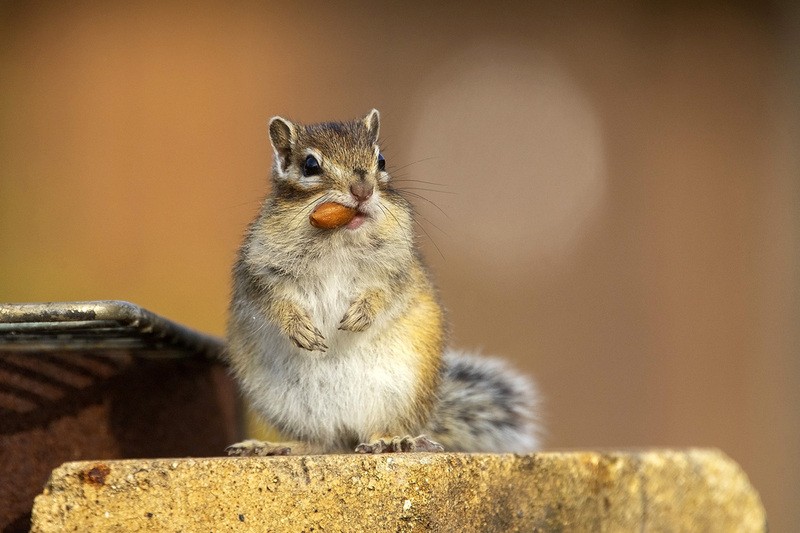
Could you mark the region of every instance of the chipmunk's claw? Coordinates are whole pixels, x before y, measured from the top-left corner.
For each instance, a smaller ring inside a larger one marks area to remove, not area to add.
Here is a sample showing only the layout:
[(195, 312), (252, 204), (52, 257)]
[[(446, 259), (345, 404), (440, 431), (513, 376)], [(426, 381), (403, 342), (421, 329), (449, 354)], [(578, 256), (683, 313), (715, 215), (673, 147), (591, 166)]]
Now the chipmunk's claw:
[(440, 444), (431, 440), (426, 435), (421, 435), (417, 437), (406, 436), (404, 437), (394, 437), (390, 439), (379, 439), (371, 443), (361, 443), (355, 449), (355, 453), (372, 454), (406, 452), (444, 452), (444, 447)]
[(340, 322), (338, 328), (340, 330), (355, 332), (362, 332), (372, 325), (374, 319), (369, 311), (369, 307), (365, 304), (361, 303), (357, 303), (349, 308)]
[(300, 348), (310, 351), (316, 351), (325, 352), (328, 348), (325, 343), (325, 339), (321, 332), (315, 327), (309, 324), (300, 324), (293, 332), (290, 339)]

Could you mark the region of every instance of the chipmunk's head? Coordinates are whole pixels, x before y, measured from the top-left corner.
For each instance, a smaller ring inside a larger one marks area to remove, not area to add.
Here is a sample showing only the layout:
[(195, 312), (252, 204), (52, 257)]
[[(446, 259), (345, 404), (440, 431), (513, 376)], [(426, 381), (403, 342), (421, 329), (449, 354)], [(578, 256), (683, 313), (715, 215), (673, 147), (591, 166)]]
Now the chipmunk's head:
[(268, 127), (275, 158), (273, 168), (273, 196), (286, 210), (303, 210), (298, 219), (308, 223), (309, 215), (318, 205), (334, 202), (354, 210), (355, 215), (342, 229), (356, 230), (371, 219), (379, 222), (392, 215), (396, 208), (406, 206), (405, 201), (389, 187), (390, 176), (386, 171), (386, 163), (378, 143), (380, 124), (379, 112), (374, 108), (364, 118), (346, 122), (336, 122), (308, 125), (296, 124), (282, 117), (273, 117)]

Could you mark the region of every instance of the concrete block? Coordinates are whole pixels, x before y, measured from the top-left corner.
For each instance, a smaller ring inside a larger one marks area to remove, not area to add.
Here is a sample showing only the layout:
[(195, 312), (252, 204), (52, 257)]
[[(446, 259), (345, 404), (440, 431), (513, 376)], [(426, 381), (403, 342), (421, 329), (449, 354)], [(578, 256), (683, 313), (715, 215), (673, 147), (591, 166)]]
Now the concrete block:
[(35, 499), (32, 528), (33, 532), (92, 531), (277, 531), (766, 531), (766, 518), (760, 498), (739, 466), (717, 450), (691, 450), (673, 451), (611, 452), (548, 452), (529, 455), (455, 454), (328, 455), (251, 458), (164, 459), (67, 463), (54, 470), (44, 492)]

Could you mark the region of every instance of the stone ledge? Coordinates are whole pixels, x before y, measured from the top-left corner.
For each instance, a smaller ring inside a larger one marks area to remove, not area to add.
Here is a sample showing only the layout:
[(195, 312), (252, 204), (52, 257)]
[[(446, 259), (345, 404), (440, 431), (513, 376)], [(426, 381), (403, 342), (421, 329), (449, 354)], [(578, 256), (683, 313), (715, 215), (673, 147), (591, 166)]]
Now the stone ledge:
[(550, 452), (531, 455), (455, 454), (338, 455), (286, 457), (134, 460), (67, 463), (54, 470), (44, 491), (35, 501), (32, 524), (33, 532), (99, 531), (527, 531), (766, 531), (765, 513), (759, 498), (740, 467), (718, 450), (691, 450), (679, 451), (607, 452)]

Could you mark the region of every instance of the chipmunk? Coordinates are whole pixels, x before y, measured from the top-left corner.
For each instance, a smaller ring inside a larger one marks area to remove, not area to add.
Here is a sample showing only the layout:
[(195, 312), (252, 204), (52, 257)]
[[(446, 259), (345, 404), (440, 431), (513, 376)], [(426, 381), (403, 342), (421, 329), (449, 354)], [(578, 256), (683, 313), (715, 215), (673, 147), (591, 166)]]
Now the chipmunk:
[[(378, 143), (380, 112), (376, 110), (355, 121), (302, 125), (277, 116), (269, 122), (269, 134), (274, 152), (271, 192), (248, 229), (233, 270), (233, 290), (227, 334), (227, 358), (237, 382), (257, 413), (292, 441), (275, 443), (249, 440), (228, 447), (229, 455), (270, 455), (343, 452), (376, 453), (410, 451), (530, 452), (537, 449), (536, 400), (532, 384), (497, 360), (480, 358), (446, 349), (447, 337), (444, 313), (429, 274), (416, 247), (411, 205), (393, 185)], [(317, 205), (333, 202), (348, 207), (355, 216), (340, 228), (322, 229), (308, 222)]]

